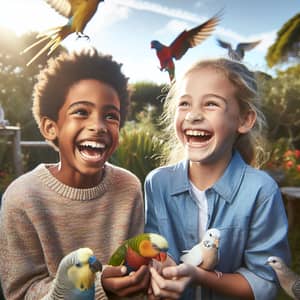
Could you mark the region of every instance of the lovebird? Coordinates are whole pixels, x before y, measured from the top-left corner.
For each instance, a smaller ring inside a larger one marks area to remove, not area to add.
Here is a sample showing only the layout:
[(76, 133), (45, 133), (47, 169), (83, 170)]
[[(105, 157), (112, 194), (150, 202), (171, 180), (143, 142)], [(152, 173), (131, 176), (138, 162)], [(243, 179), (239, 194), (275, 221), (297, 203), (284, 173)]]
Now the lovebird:
[(218, 13), (207, 21), (189, 30), (185, 30), (180, 33), (173, 41), (169, 46), (164, 45), (156, 40), (151, 40), (151, 48), (156, 49), (156, 54), (159, 60), (160, 64), (160, 71), (168, 71), (170, 80), (172, 82), (175, 76), (175, 67), (173, 59), (180, 60), (189, 49), (198, 45), (208, 37), (212, 34), (217, 24), (219, 23), (221, 14)]
[(218, 253), (220, 237), (220, 232), (217, 228), (212, 228), (207, 230), (201, 242), (196, 245), (189, 250), (184, 250), (185, 254), (181, 255), (180, 260), (184, 263), (189, 264), (195, 266), (199, 266), (204, 269), (209, 270), (213, 270), (218, 262), (219, 258), (219, 253)]
[(108, 263), (109, 265), (116, 266), (125, 265), (127, 268), (127, 272), (128, 274), (133, 271), (136, 271), (139, 267), (143, 265), (147, 265), (153, 259), (164, 262), (167, 258), (168, 244), (167, 240), (162, 236), (158, 234), (154, 233), (142, 233), (124, 241), (116, 250), (112, 255)]
[(54, 51), (66, 37), (72, 33), (76, 33), (78, 37), (87, 37), (83, 32), (87, 24), (95, 13), (98, 7), (99, 3), (105, 0), (44, 0), (60, 14), (68, 19), (68, 23), (63, 26), (59, 26), (38, 34), (36, 38), (40, 39), (22, 51), (21, 54), (28, 52), (31, 49), (35, 47), (45, 41), (49, 41), (26, 65), (28, 66), (34, 61), (41, 55), (48, 50), (48, 55), (51, 55)]
[(44, 299), (49, 300), (57, 299), (80, 300), (94, 300), (95, 292), (95, 288), (94, 284), (95, 278), (95, 273), (102, 270), (102, 264), (95, 257), (92, 250), (88, 248), (80, 248), (65, 256), (61, 261), (59, 265), (58, 270), (50, 291)]
[(300, 299), (300, 275), (299, 275), (294, 272), (286, 265), (282, 259), (276, 256), (270, 256), (267, 260), (267, 264), (271, 266), (275, 272), (279, 281), (280, 284), (283, 289), (288, 295), (294, 299)]
[(259, 40), (252, 42), (242, 43), (238, 43), (235, 49), (233, 49), (231, 44), (220, 39), (217, 39), (217, 41), (220, 47), (227, 49), (228, 49), (228, 56), (233, 60), (240, 61), (244, 58), (245, 54), (246, 51), (250, 51), (251, 50), (258, 45), (261, 41)]

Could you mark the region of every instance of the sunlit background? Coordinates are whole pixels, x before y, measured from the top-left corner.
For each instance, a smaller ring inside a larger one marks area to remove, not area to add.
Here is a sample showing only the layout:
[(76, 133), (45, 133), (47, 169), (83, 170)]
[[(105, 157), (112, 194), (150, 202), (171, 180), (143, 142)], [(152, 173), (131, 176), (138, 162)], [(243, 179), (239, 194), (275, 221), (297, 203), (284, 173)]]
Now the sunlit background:
[[(226, 56), (226, 50), (217, 46), (216, 37), (221, 38), (235, 45), (239, 42), (247, 42), (259, 39), (263, 41), (255, 48), (246, 54), (244, 61), (248, 66), (266, 72), (273, 72), (266, 66), (265, 57), (267, 49), (275, 39), (277, 30), (300, 9), (300, 2), (295, 0), (275, 1), (205, 0), (198, 1), (184, 0), (146, 1), (136, 0), (106, 0), (100, 4), (96, 13), (85, 29), (85, 33), (91, 37), (89, 41), (83, 38), (78, 40), (74, 33), (61, 44), (69, 50), (78, 49), (87, 46), (95, 46), (100, 52), (112, 54), (115, 59), (124, 64), (123, 70), (130, 78), (130, 82), (149, 80), (158, 83), (168, 83), (168, 74), (159, 70), (159, 63), (154, 50), (150, 48), (150, 41), (156, 39), (168, 46), (172, 41), (182, 30), (191, 28), (205, 21), (221, 10), (224, 11), (222, 19), (217, 28), (211, 36), (197, 47), (190, 49), (181, 60), (176, 62), (176, 76), (180, 75), (186, 67), (196, 60), (207, 57)], [(0, 13), (0, 25), (10, 29), (20, 35), (28, 31), (42, 31), (52, 27), (65, 24), (67, 20), (61, 16), (43, 0), (11, 0), (2, 3)]]

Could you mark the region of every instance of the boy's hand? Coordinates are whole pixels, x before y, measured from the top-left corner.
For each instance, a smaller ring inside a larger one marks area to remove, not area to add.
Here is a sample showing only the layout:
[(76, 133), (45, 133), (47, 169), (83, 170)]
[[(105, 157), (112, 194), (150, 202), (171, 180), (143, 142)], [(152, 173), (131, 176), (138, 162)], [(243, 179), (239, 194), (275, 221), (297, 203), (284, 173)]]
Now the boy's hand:
[(102, 285), (105, 291), (123, 297), (139, 293), (141, 292), (146, 293), (149, 285), (150, 279), (149, 266), (142, 265), (136, 272), (132, 272), (128, 275), (126, 275), (127, 270), (125, 266), (106, 266), (102, 273), (101, 279), (102, 281)]

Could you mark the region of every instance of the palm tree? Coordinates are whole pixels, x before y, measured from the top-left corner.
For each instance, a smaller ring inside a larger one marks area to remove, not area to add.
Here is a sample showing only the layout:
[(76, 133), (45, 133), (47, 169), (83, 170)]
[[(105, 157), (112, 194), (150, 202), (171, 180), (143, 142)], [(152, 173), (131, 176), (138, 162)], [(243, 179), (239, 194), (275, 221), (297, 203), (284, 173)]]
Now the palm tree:
[(270, 67), (272, 67), (277, 64), (287, 62), (296, 61), (300, 59), (300, 13), (298, 13), (284, 24), (281, 29), (277, 33), (277, 37), (274, 43), (268, 50), (266, 57), (267, 62)]

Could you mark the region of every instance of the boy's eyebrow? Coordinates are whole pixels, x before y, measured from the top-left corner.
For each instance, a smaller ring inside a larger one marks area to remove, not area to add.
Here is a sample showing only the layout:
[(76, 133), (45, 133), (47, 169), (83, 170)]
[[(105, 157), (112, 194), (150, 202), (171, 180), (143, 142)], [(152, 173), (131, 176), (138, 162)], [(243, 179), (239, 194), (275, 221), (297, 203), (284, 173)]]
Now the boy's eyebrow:
[[(69, 109), (71, 109), (77, 106), (81, 105), (94, 106), (94, 103), (90, 102), (91, 101), (82, 100), (81, 101), (75, 102), (71, 104), (68, 108)], [(108, 105), (104, 105), (104, 106), (106, 110), (110, 110), (111, 109), (116, 111), (116, 112), (120, 113), (120, 109), (116, 107), (117, 106), (110, 104), (106, 104)]]

